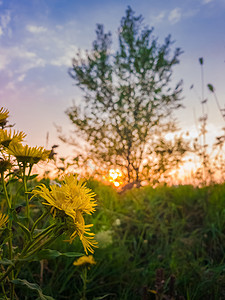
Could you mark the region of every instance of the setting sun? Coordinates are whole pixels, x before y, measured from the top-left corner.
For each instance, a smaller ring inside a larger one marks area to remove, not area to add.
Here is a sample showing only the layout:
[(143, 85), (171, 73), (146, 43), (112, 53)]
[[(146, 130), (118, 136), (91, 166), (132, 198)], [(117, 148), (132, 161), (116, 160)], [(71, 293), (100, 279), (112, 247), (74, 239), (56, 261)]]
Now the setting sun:
[(119, 187), (121, 183), (121, 179), (122, 175), (121, 171), (118, 169), (110, 169), (109, 172), (109, 182), (112, 182), (113, 183), (115, 187)]

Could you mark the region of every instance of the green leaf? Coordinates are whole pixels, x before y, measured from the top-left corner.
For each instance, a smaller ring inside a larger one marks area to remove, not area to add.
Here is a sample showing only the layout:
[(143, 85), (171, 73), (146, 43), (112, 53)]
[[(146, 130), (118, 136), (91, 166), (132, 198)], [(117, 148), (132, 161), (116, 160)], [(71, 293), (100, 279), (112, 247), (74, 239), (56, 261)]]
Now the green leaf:
[(27, 236), (29, 240), (31, 239), (31, 235), (29, 229), (21, 223), (17, 221), (15, 222), (18, 226), (19, 224), (19, 226), (24, 232)]
[(64, 256), (72, 258), (74, 257), (78, 257), (83, 255), (82, 253), (70, 252), (62, 253), (56, 250), (47, 249), (43, 249), (33, 257), (32, 256), (32, 260), (39, 260), (37, 261), (44, 259), (54, 259), (60, 256)]
[[(8, 173), (5, 177), (6, 178), (12, 175), (14, 176), (16, 174), (13, 172)], [(13, 182), (18, 181), (18, 179), (13, 178), (8, 180), (10, 181), (8, 182)]]
[(34, 175), (30, 175), (29, 178), (27, 175), (27, 180), (31, 180), (37, 177), (39, 175), (37, 174), (32, 174)]
[(37, 292), (39, 294), (39, 298), (42, 300), (53, 300), (55, 299), (50, 296), (48, 296), (44, 295), (41, 289), (37, 284), (28, 282), (27, 280), (17, 279), (13, 280), (11, 282), (17, 285), (20, 285), (25, 286), (30, 289)]
[(14, 265), (13, 261), (6, 258), (5, 258), (1, 260), (0, 259), (0, 264), (5, 265), (10, 265), (14, 266)]

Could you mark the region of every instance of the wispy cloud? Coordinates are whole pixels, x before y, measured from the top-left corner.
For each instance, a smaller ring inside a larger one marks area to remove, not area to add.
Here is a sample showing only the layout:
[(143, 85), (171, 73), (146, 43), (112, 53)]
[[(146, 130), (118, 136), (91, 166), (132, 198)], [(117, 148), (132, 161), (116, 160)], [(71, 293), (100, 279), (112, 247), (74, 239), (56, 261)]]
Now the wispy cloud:
[(168, 20), (173, 24), (174, 24), (180, 21), (181, 17), (182, 17), (181, 10), (180, 8), (176, 8), (174, 9), (169, 13)]
[(198, 8), (193, 9), (195, 8), (191, 9), (189, 9), (184, 12), (183, 15), (184, 18), (188, 18), (193, 17), (199, 13), (200, 9)]
[(15, 90), (16, 88), (15, 83), (13, 81), (9, 81), (5, 87), (6, 90)]
[[(11, 66), (14, 71), (15, 74), (25, 73), (29, 70), (35, 67), (44, 67), (46, 63), (45, 62), (42, 58), (38, 57), (36, 53), (29, 51), (23, 46), (13, 46), (15, 47), (10, 47), (6, 48), (0, 47), (0, 70), (7, 70)], [(16, 67), (12, 67), (15, 66), (16, 64)]]
[[(72, 65), (72, 59), (78, 51), (78, 47), (74, 44), (74, 40), (81, 32), (75, 27), (76, 21), (71, 21), (62, 25), (58, 24), (53, 26), (46, 21), (46, 23), (35, 22), (24, 19), (22, 23), (17, 24), (18, 18), (15, 18), (14, 11), (3, 11), (3, 14), (0, 8), (0, 39), (6, 39), (9, 35), (6, 34), (8, 29), (13, 28), (12, 34), (14, 39), (7, 39), (7, 43), (0, 43), (0, 71), (3, 79), (0, 84), (0, 91), (11, 92), (16, 92), (17, 90), (26, 89), (31, 84), (35, 85), (38, 88), (42, 81), (42, 75), (53, 71), (59, 74), (63, 71), (66, 75), (65, 69)], [(43, 94), (51, 92), (48, 90), (42, 90)], [(34, 76), (37, 76), (38, 80), (33, 80)], [(42, 74), (39, 78), (37, 74)], [(42, 85), (46, 85), (44, 81)], [(35, 68), (35, 74), (33, 71)]]
[(72, 59), (78, 51), (78, 47), (71, 43), (70, 35), (66, 36), (61, 29), (54, 31), (49, 28), (44, 27), (40, 26), (35, 26), (26, 26), (25, 28), (34, 34), (43, 32), (44, 34), (40, 35), (37, 42), (36, 38), (32, 36), (25, 36), (21, 45), (11, 47), (2, 45), (0, 47), (0, 70), (6, 72), (10, 69), (13, 71), (15, 78), (13, 79), (17, 81), (16, 77), (17, 78), (22, 74), (26, 74), (21, 77), (19, 81), (22, 81), (25, 77), (27, 72), (32, 69), (37, 68), (41, 68), (45, 67), (49, 65), (58, 67), (65, 66), (67, 67), (72, 65)]
[(2, 14), (0, 16), (0, 36), (4, 35), (5, 34), (10, 34), (11, 32), (10, 28), (8, 26), (11, 20), (11, 18), (10, 11), (8, 10), (6, 11)]
[[(181, 8), (177, 7), (173, 9), (169, 11), (170, 10), (164, 10), (153, 16), (152, 14), (151, 18), (151, 22), (154, 24), (158, 24), (164, 22), (168, 22), (168, 20), (171, 24), (175, 24), (177, 23), (183, 19), (187, 19), (192, 17), (196, 15), (199, 11), (200, 10), (196, 8), (183, 10)], [(204, 0), (207, 1), (214, 1), (212, 0)]]
[(8, 25), (11, 19), (10, 12), (8, 11), (6, 11), (6, 13), (2, 15), (1, 16), (1, 25), (3, 29), (7, 28)]
[(1, 51), (0, 56), (0, 71), (5, 69), (9, 62), (9, 58), (7, 58), (6, 53), (5, 55), (0, 47), (0, 53)]
[(153, 17), (152, 18), (153, 23), (156, 24), (160, 23), (164, 20), (166, 16), (166, 12), (165, 11), (161, 11), (159, 14)]
[(26, 74), (21, 74), (17, 79), (18, 83), (19, 82), (25, 81), (24, 80), (26, 76)]
[(17, 87), (16, 88), (17, 84), (18, 83), (19, 83), (23, 82), (26, 76), (26, 74), (21, 74), (21, 75), (16, 78), (17, 79), (12, 79), (12, 78), (10, 79), (5, 87), (6, 91), (7, 90), (15, 91)]
[(202, 3), (203, 4), (207, 4), (214, 1), (215, 0), (203, 0)]
[(42, 33), (47, 31), (47, 28), (43, 27), (43, 26), (27, 25), (26, 27), (27, 31), (29, 31), (31, 33), (37, 34)]
[(69, 46), (67, 45), (64, 50), (62, 47), (61, 52), (62, 54), (54, 58), (50, 63), (55, 66), (71, 66), (72, 60), (73, 56), (74, 58), (75, 53), (77, 53), (78, 49), (76, 46), (72, 45)]
[(78, 51), (78, 47), (71, 42), (76, 35), (77, 31), (74, 28), (74, 23), (69, 22), (63, 26), (56, 25), (54, 29), (50, 26), (45, 25), (43, 26), (26, 26), (26, 29), (34, 33), (43, 33), (38, 36), (38, 44), (37, 39), (30, 35), (29, 35), (24, 43), (25, 46), (28, 45), (33, 48), (36, 54), (45, 61), (46, 65), (50, 65), (59, 67), (64, 66), (69, 67), (72, 63), (72, 59)]

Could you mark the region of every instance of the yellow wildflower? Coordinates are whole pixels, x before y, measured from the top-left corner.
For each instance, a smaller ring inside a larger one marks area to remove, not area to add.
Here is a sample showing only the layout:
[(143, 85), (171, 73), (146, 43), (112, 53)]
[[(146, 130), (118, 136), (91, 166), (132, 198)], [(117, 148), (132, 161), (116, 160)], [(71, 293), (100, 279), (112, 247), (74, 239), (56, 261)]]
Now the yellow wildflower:
[(20, 142), (24, 139), (26, 135), (25, 133), (21, 131), (22, 132), (17, 131), (17, 133), (14, 129), (13, 133), (10, 128), (10, 130), (6, 130), (0, 129), (0, 144), (1, 144), (6, 147), (8, 147), (11, 141), (16, 142)]
[(7, 222), (8, 220), (8, 216), (7, 215), (3, 215), (0, 211), (0, 228), (4, 226)]
[(89, 252), (94, 253), (93, 248), (93, 247), (97, 247), (97, 243), (98, 244), (94, 239), (94, 233), (90, 232), (90, 227), (92, 227), (94, 225), (92, 224), (85, 225), (84, 219), (82, 214), (78, 211), (77, 212), (77, 217), (75, 222), (73, 226), (71, 226), (71, 229), (72, 233), (70, 237), (70, 242), (72, 242), (75, 238), (78, 235), (82, 243), (86, 254)]
[(56, 185), (50, 186), (50, 191), (44, 184), (35, 188), (32, 192), (34, 195), (38, 195), (42, 197), (45, 201), (43, 204), (51, 207), (51, 212), (55, 218), (55, 216), (59, 217), (63, 215), (69, 217), (67, 221), (68, 226), (68, 230), (71, 234), (70, 239), (71, 242), (78, 235), (84, 247), (84, 249), (87, 254), (87, 250), (93, 253), (92, 247), (96, 247), (97, 243), (94, 239), (94, 234), (90, 232), (90, 228), (93, 224), (85, 225), (83, 213), (92, 214), (95, 210), (96, 202), (94, 199), (95, 194), (91, 190), (85, 186), (84, 180), (78, 181), (76, 176), (71, 175), (67, 175), (64, 177), (64, 181), (61, 186)]
[(87, 256), (82, 256), (75, 261), (73, 263), (74, 266), (88, 265), (92, 265), (96, 264), (96, 260), (95, 262), (93, 255), (89, 255)]
[(89, 251), (92, 253), (94, 252), (92, 247), (96, 247), (97, 243), (94, 239), (94, 234), (90, 232), (90, 228), (93, 224), (85, 225), (83, 213), (92, 214), (95, 210), (96, 202), (94, 199), (95, 194), (90, 189), (86, 187), (83, 180), (78, 181), (76, 176), (71, 175), (67, 175), (64, 177), (64, 181), (61, 186), (56, 185), (50, 186), (50, 190), (43, 184), (35, 188), (32, 193), (40, 196), (47, 202), (43, 202), (43, 204), (51, 207), (51, 212), (55, 218), (56, 215), (58, 217), (63, 214), (69, 217), (67, 221), (68, 226), (69, 226), (68, 230), (71, 234), (70, 239), (71, 242), (78, 235), (84, 247), (85, 252)]
[(0, 127), (2, 127), (2, 128), (6, 125), (8, 116), (9, 116), (9, 111), (6, 109), (2, 107), (1, 106), (0, 113)]
[(30, 147), (27, 145), (23, 146), (22, 144), (14, 142), (12, 142), (8, 147), (7, 152), (12, 155), (16, 157), (17, 161), (23, 163), (35, 164), (39, 162), (41, 160), (45, 160), (48, 158), (51, 151), (46, 150), (42, 147)]
[(91, 189), (87, 188), (84, 179), (77, 180), (77, 177), (75, 177), (71, 174), (67, 175), (64, 179), (65, 184), (62, 185), (61, 189), (66, 195), (67, 201), (69, 206), (73, 209), (77, 211), (81, 211), (88, 214), (92, 214), (95, 210), (96, 202), (94, 199), (95, 193), (92, 192)]

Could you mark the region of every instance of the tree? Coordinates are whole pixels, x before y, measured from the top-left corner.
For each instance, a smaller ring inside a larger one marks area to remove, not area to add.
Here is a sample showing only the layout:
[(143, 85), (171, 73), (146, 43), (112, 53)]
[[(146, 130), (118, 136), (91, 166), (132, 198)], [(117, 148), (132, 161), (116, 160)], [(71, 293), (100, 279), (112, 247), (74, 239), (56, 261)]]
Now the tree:
[(67, 114), (74, 125), (78, 136), (87, 142), (89, 156), (101, 169), (119, 166), (126, 176), (128, 182), (139, 181), (144, 159), (149, 153), (149, 148), (156, 135), (156, 129), (160, 131), (174, 129), (175, 125), (172, 112), (180, 107), (182, 84), (181, 80), (174, 88), (171, 83), (173, 67), (179, 63), (180, 49), (176, 47), (171, 56), (171, 47), (173, 43), (169, 35), (161, 46), (153, 35), (153, 30), (143, 25), (143, 16), (136, 16), (133, 10), (129, 6), (118, 30), (118, 50), (114, 51), (112, 47), (112, 37), (110, 32), (105, 33), (103, 25), (97, 25), (96, 36), (92, 50), (84, 53), (79, 51), (73, 61), (73, 65), (69, 72), (70, 76), (75, 80), (77, 85), (83, 92), (84, 96), (81, 105), (75, 104), (67, 110)]

